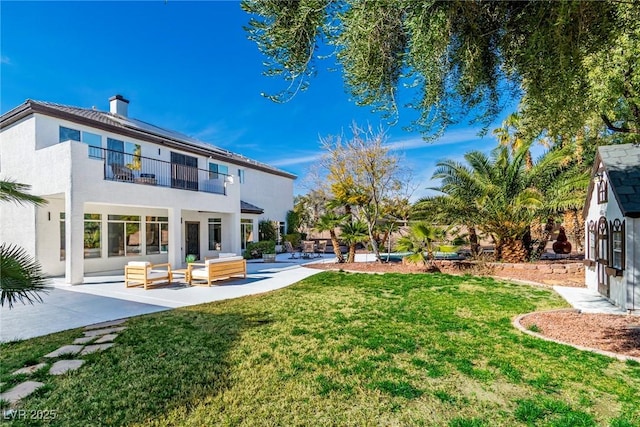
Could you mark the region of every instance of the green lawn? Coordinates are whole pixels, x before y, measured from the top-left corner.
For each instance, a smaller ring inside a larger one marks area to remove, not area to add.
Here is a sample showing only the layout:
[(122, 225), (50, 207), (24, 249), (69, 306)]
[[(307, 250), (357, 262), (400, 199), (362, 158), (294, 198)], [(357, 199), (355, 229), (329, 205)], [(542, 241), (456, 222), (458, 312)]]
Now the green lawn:
[[(384, 425), (503, 426), (524, 425), (581, 426), (601, 425), (622, 426), (640, 425), (640, 366), (536, 339), (514, 329), (510, 322), (517, 314), (567, 306), (557, 295), (546, 289), (501, 283), (491, 279), (442, 275), (373, 275), (324, 272), (291, 287), (268, 294), (132, 318), (112, 349), (86, 357), (89, 363), (70, 375), (46, 379), (48, 385), (23, 402), (26, 410), (56, 410), (58, 415), (54, 425), (244, 425), (249, 426), (274, 425)], [(1, 381), (6, 381), (7, 373), (81, 334), (80, 330), (0, 346)]]

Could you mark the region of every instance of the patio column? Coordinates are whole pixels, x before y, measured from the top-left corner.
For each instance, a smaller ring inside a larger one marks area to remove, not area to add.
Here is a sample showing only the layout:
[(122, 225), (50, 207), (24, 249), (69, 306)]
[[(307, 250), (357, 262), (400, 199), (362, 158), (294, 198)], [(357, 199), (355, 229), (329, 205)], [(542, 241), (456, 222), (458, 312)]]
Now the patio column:
[(241, 217), (240, 213), (230, 213), (229, 216), (231, 226), (230, 229), (230, 251), (239, 255), (241, 254), (241, 242), (240, 223)]
[(169, 247), (168, 254), (168, 261), (174, 269), (181, 268), (184, 262), (184, 258), (182, 248), (183, 241), (182, 234), (182, 220), (181, 216), (182, 210), (178, 208), (168, 208)]
[(67, 192), (65, 200), (65, 283), (72, 285), (82, 284), (84, 276), (84, 203), (78, 198), (73, 196), (72, 192)]

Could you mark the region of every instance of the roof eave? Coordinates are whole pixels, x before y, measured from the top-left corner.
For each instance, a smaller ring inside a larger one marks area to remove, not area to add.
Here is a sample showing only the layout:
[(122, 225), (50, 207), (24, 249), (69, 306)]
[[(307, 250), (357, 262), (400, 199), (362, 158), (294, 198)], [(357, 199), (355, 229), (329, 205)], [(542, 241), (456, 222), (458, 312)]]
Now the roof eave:
[(226, 156), (211, 150), (193, 145), (186, 142), (164, 136), (159, 136), (149, 132), (145, 132), (127, 127), (119, 127), (80, 116), (45, 105), (31, 100), (27, 100), (22, 104), (6, 113), (0, 117), (0, 129), (3, 129), (32, 114), (38, 113), (112, 132), (153, 143), (162, 145), (171, 148), (184, 150), (195, 154), (199, 154), (219, 160), (261, 171), (271, 174), (295, 180), (297, 176), (287, 172), (267, 167), (247, 161)]

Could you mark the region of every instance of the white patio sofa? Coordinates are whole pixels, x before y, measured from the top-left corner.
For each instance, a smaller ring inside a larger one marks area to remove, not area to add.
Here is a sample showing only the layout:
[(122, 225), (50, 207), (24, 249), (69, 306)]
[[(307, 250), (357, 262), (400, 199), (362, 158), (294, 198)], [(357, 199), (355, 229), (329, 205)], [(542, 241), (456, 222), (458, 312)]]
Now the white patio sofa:
[(209, 286), (216, 281), (228, 279), (232, 277), (241, 277), (246, 278), (246, 260), (241, 256), (237, 256), (234, 254), (226, 254), (217, 258), (206, 259), (204, 263), (188, 263), (187, 278), (190, 286), (200, 284)]

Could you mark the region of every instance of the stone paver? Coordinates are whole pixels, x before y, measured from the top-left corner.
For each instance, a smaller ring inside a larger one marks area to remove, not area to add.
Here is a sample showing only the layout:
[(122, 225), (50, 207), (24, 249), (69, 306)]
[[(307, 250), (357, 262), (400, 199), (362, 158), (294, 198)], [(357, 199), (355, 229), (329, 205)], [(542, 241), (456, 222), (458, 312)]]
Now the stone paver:
[(84, 332), (85, 337), (93, 337), (95, 336), (108, 334), (116, 332), (120, 332), (126, 329), (126, 327), (112, 327), (114, 328), (110, 328), (95, 330), (89, 330)]
[(66, 345), (44, 356), (44, 357), (53, 358), (60, 357), (58, 356), (69, 354), (76, 354), (82, 350), (84, 346), (80, 345)]
[(39, 363), (39, 364), (21, 368), (13, 372), (12, 375), (26, 374), (29, 375), (43, 368), (43, 367), (47, 366), (47, 363)]
[(81, 367), (85, 362), (84, 360), (61, 360), (54, 363), (50, 369), (48, 374), (55, 375), (62, 375), (66, 373), (71, 370), (75, 370)]
[(94, 340), (95, 338), (95, 336), (90, 336), (88, 337), (84, 337), (78, 338), (73, 341), (73, 344), (86, 344)]
[(107, 328), (120, 325), (126, 322), (128, 320), (126, 319), (120, 319), (118, 320), (114, 320), (86, 326), (84, 329), (86, 330), (101, 329)]
[(12, 404), (14, 404), (21, 399), (29, 395), (39, 388), (43, 386), (44, 384), (40, 382), (32, 381), (26, 381), (17, 385), (11, 389), (3, 393), (0, 393), (0, 399), (7, 401)]
[(105, 350), (113, 346), (115, 344), (111, 343), (110, 343), (105, 344), (87, 345), (80, 353), (81, 355), (85, 355)]
[(101, 337), (94, 342), (94, 344), (100, 344), (114, 341), (117, 338), (118, 334), (108, 334)]

